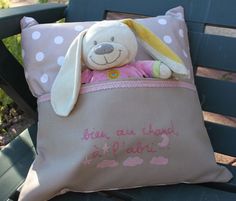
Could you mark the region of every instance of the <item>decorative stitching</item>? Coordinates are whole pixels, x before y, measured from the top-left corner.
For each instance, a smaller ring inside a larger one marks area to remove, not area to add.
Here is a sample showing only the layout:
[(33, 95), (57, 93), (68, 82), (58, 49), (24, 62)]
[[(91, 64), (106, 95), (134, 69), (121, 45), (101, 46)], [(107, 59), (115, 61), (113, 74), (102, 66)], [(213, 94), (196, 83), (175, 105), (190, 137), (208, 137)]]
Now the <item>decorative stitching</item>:
[[(182, 88), (189, 89), (193, 91), (196, 91), (196, 86), (191, 83), (180, 81), (159, 81), (151, 79), (146, 79), (148, 80), (126, 80), (114, 81), (110, 81), (99, 83), (85, 84), (81, 87), (80, 94), (85, 94), (104, 90), (108, 90), (122, 88)], [(50, 100), (50, 94), (45, 94), (39, 97), (38, 98), (38, 103), (48, 101)]]

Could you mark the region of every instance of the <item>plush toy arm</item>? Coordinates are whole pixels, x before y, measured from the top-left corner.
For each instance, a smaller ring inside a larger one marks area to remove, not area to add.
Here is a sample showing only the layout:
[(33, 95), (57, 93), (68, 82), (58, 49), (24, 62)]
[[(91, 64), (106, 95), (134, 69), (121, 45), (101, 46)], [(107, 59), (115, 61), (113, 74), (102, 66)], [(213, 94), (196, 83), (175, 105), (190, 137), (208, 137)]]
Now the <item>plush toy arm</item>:
[(151, 77), (164, 79), (168, 79), (171, 75), (172, 74), (171, 71), (165, 64), (158, 60), (154, 60), (156, 61), (139, 61), (135, 62), (135, 64), (136, 68), (140, 71), (143, 72), (144, 77)]
[(167, 79), (171, 77), (172, 73), (169, 67), (160, 61), (158, 60), (156, 60), (153, 64), (153, 68), (152, 73), (153, 71), (153, 77), (155, 77), (163, 79)]
[(140, 72), (141, 72), (144, 77), (153, 77), (153, 68), (155, 61), (151, 60), (142, 60), (140, 61), (136, 61), (134, 64), (135, 68)]

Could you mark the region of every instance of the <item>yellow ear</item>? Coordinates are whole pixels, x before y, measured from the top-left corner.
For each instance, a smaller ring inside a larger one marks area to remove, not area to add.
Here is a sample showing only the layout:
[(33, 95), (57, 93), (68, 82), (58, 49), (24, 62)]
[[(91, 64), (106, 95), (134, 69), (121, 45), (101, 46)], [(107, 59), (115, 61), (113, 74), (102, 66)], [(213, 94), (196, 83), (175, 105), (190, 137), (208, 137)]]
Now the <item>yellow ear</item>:
[(147, 28), (131, 19), (125, 19), (121, 21), (128, 26), (136, 35), (143, 46), (154, 59), (158, 59), (164, 63), (174, 72), (178, 74), (184, 75), (188, 75), (188, 71), (183, 62), (181, 58), (176, 54), (152, 32), (148, 29)]

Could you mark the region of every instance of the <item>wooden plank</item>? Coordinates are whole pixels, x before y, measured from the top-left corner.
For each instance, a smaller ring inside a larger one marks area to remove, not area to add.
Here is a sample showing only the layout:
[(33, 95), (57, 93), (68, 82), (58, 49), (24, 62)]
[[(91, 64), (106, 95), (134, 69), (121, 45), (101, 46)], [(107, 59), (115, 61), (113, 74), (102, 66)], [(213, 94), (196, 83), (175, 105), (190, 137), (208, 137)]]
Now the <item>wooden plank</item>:
[(198, 65), (198, 55), (200, 50), (201, 52), (200, 48), (202, 37), (202, 35), (204, 34), (200, 33), (194, 31), (190, 31), (188, 35), (189, 35), (190, 54), (191, 54), (192, 63), (194, 70), (194, 74), (196, 74)]
[(229, 116), (236, 117), (236, 84), (231, 82), (229, 82), (222, 80), (217, 80), (203, 77), (199, 77), (197, 76), (195, 80), (202, 108), (205, 111), (211, 112), (215, 113)]
[(8, 170), (0, 179), (0, 200), (7, 200), (17, 189), (23, 183), (28, 172), (28, 170), (32, 162), (33, 162), (34, 156), (31, 155), (33, 154), (28, 153), (24, 153), (24, 157), (13, 166), (10, 168)]
[(234, 0), (229, 0), (225, 1), (219, 0), (208, 0), (208, 5), (204, 2), (207, 0), (202, 0), (202, 4), (204, 4), (208, 7), (207, 10), (207, 14), (205, 17), (205, 18), (204, 22), (208, 24), (220, 25), (228, 27), (236, 27), (236, 14), (235, 16), (236, 1)]
[(236, 143), (236, 128), (231, 127), (214, 123), (210, 122), (206, 122), (206, 127), (212, 144), (214, 151), (220, 153), (232, 156), (236, 156), (235, 141)]
[[(166, 1), (160, 0), (128, 0), (130, 1), (124, 0), (115, 1), (105, 0), (100, 0), (98, 4), (96, 0), (89, 0), (91, 1), (83, 0), (71, 0), (69, 4), (67, 15), (67, 21), (80, 21), (99, 20), (103, 19), (104, 15), (106, 11), (111, 11), (129, 13), (137, 13), (141, 15), (150, 16), (154, 16), (161, 15), (165, 14), (166, 11), (170, 9), (181, 5), (185, 8), (186, 16), (187, 20), (194, 21), (190, 19), (196, 16), (203, 18), (202, 13), (200, 14), (199, 10), (203, 11), (207, 10), (206, 9), (203, 4), (200, 4), (199, 1), (187, 0), (164, 0)], [(90, 6), (95, 5), (97, 6)], [(199, 22), (200, 20), (196, 21)]]
[(30, 135), (28, 131), (26, 129), (25, 131), (0, 152), (0, 159), (1, 163), (0, 170), (0, 200), (7, 200), (11, 194), (15, 192), (18, 187), (22, 184), (27, 174), (29, 168), (33, 160), (35, 155), (35, 151), (33, 147), (33, 145), (30, 139)]
[[(185, 12), (186, 20), (197, 23), (206, 24), (222, 25), (232, 27), (236, 27), (236, 18), (235, 14), (236, 2), (235, 0), (227, 0), (227, 4), (221, 0), (197, 0), (164, 0), (166, 1), (160, 0), (128, 0), (130, 1), (124, 0), (115, 1), (105, 0), (100, 0), (98, 4), (96, 0), (71, 0), (69, 6), (67, 18), (67, 21), (78, 21), (99, 20), (103, 19), (104, 15), (104, 11), (113, 11), (131, 13), (138, 13), (142, 15), (151, 16), (162, 15), (171, 8), (176, 7), (181, 5), (185, 8)], [(222, 13), (225, 15), (222, 17)]]
[(20, 33), (20, 20), (25, 16), (32, 17), (36, 19), (39, 23), (45, 23), (54, 22), (64, 17), (64, 13), (66, 6), (62, 4), (39, 4), (35, 5), (25, 6), (7, 9), (1, 9), (0, 16), (0, 39), (6, 38), (6, 37)]
[(198, 56), (197, 65), (212, 68), (220, 70), (224, 70), (234, 72), (236, 72), (235, 63), (236, 65), (236, 59), (235, 55), (236, 49), (236, 38), (227, 37), (223, 36), (219, 36), (206, 34), (203, 34), (200, 43), (200, 51), (198, 51)]
[(34, 151), (34, 147), (29, 134), (28, 130), (26, 130), (2, 150), (0, 152), (1, 163), (0, 172), (0, 177), (6, 173), (4, 172), (7, 172), (9, 167), (14, 166), (15, 162), (19, 161), (25, 153), (32, 152), (33, 149)]

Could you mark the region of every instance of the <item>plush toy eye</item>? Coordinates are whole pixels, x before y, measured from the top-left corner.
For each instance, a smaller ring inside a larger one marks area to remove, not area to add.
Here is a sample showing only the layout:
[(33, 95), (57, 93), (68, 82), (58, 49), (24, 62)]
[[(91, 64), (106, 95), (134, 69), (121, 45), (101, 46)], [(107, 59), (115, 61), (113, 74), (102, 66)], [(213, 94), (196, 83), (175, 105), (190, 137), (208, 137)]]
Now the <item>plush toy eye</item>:
[(114, 41), (114, 37), (115, 36), (111, 37), (111, 41), (113, 42)]
[(97, 41), (94, 41), (94, 45), (97, 45), (98, 44)]

